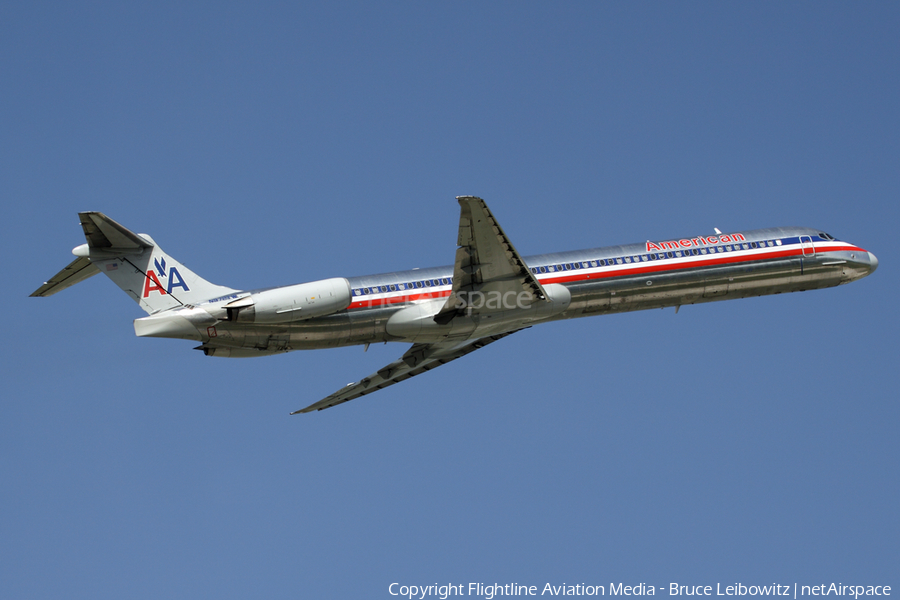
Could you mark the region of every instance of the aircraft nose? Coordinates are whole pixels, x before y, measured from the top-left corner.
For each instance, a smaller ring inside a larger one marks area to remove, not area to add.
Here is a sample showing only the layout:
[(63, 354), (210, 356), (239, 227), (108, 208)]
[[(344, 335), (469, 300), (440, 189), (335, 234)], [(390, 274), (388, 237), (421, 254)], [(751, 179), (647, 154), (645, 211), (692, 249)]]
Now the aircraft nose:
[(870, 274), (876, 270), (878, 266), (879, 262), (876, 256), (872, 252), (868, 252), (869, 261), (870, 265)]

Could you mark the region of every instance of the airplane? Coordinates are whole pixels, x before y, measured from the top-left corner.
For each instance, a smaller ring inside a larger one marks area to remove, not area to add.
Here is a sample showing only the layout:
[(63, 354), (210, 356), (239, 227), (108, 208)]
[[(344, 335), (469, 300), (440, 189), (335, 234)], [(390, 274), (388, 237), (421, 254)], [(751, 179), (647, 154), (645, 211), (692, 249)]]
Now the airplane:
[(522, 257), (482, 198), (459, 195), (460, 217), (454, 265), (347, 278), (339, 277), (281, 287), (244, 291), (209, 283), (163, 251), (149, 235), (134, 233), (98, 211), (78, 213), (87, 243), (72, 249), (77, 258), (30, 296), (47, 297), (102, 272), (134, 299), (148, 315), (133, 322), (136, 336), (186, 339), (200, 342), (196, 349), (211, 357), (254, 357), (294, 351), (391, 342), (412, 343), (400, 358), (372, 374), (292, 414), (322, 410), (374, 392), (450, 362), (523, 329), (545, 322), (607, 314), (684, 305), (832, 287), (854, 281), (873, 273), (879, 264), (874, 254), (814, 228), (785, 227), (709, 235)]

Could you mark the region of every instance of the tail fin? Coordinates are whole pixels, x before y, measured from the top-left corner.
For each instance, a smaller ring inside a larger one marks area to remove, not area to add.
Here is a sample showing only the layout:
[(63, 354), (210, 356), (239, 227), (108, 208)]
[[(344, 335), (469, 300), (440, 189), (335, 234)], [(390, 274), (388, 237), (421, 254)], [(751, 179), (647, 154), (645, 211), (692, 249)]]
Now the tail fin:
[(99, 212), (83, 212), (78, 214), (88, 243), (74, 249), (73, 254), (80, 257), (31, 295), (49, 296), (98, 272), (102, 272), (127, 293), (149, 314), (231, 293), (236, 290), (208, 282), (167, 254), (147, 234), (136, 234)]

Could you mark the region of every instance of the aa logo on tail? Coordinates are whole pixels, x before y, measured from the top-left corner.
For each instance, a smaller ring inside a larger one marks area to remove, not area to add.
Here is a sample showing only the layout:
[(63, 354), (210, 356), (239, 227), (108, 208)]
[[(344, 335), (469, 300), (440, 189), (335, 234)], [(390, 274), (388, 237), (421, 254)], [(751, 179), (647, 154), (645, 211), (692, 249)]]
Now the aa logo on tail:
[[(186, 292), (191, 291), (181, 276), (176, 267), (169, 268), (167, 273), (165, 257), (161, 257), (154, 260), (154, 264), (156, 271), (152, 269), (148, 269), (145, 280), (142, 297), (147, 299), (151, 292), (157, 292), (161, 295), (171, 294), (173, 289), (180, 287)], [(167, 280), (167, 285), (164, 287), (160, 279)]]

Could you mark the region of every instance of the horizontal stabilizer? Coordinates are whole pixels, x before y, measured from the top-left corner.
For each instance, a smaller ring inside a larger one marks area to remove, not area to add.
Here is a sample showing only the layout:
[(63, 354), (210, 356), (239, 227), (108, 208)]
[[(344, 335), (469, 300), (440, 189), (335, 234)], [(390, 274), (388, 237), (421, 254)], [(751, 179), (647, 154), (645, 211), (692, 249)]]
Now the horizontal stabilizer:
[(91, 211), (77, 213), (87, 242), (71, 250), (78, 258), (34, 292), (31, 296), (50, 296), (99, 272), (103, 273), (135, 301), (149, 314), (179, 307), (235, 292), (234, 289), (210, 283), (164, 252), (148, 235), (135, 233), (100, 212)]
[(78, 212), (80, 220), (88, 245), (92, 248), (108, 248), (125, 249), (150, 248), (154, 245), (100, 212)]
[(43, 297), (50, 296), (60, 291), (84, 280), (100, 272), (99, 268), (93, 264), (87, 257), (79, 257), (50, 279), (29, 296), (34, 297)]

